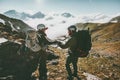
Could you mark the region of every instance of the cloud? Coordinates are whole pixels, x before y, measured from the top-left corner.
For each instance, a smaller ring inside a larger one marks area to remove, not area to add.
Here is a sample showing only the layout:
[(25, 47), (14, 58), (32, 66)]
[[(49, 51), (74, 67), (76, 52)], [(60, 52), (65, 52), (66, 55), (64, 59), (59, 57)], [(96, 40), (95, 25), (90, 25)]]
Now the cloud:
[(32, 15), (35, 13), (33, 10), (23, 10), (23, 11)]

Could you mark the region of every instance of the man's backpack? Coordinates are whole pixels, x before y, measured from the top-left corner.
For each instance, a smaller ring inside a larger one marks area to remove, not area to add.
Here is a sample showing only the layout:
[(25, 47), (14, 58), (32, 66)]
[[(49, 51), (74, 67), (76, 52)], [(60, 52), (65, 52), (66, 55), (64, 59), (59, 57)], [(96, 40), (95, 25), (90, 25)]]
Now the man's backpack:
[(90, 50), (91, 50), (92, 45), (91, 38), (91, 34), (89, 33), (89, 29), (87, 30), (79, 30), (76, 34), (77, 44), (76, 53), (75, 53), (77, 57), (87, 57), (87, 55), (88, 55)]
[(36, 52), (40, 51), (42, 48), (38, 39), (39, 35), (38, 37), (37, 32), (34, 36), (36, 37), (33, 39), (31, 39), (31, 36), (30, 38), (28, 34), (25, 41), (26, 41), (26, 43), (27, 49), (28, 47), (31, 51)]

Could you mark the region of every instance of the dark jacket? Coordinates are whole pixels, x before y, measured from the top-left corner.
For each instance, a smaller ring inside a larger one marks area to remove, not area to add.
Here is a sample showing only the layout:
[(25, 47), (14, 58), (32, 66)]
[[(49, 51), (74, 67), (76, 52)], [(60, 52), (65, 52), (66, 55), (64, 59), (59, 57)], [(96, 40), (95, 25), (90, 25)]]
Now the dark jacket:
[(38, 38), (40, 45), (45, 46), (46, 45), (55, 44), (56, 42), (49, 39), (45, 33), (43, 32), (39, 32), (38, 30)]
[(69, 48), (70, 51), (72, 51), (72, 53), (75, 52), (77, 43), (77, 40), (75, 36), (74, 37), (75, 34), (75, 32), (65, 44), (60, 44), (59, 46), (64, 49)]

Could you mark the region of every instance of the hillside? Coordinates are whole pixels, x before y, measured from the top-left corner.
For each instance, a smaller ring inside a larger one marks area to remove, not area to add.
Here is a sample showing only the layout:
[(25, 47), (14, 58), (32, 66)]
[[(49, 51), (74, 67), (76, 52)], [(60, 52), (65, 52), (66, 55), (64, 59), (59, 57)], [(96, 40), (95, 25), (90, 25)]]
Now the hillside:
[(22, 21), (18, 19), (10, 18), (2, 14), (0, 14), (0, 31), (1, 35), (0, 33), (1, 38), (2, 36), (6, 37), (3, 35), (9, 35), (9, 36), (5, 38), (8, 38), (10, 36), (18, 36), (21, 37), (19, 36), (23, 37), (26, 35), (24, 35), (25, 33), (28, 29), (33, 29), (31, 27)]
[[(119, 80), (120, 78), (120, 61), (119, 63), (120, 55), (120, 23), (78, 23), (77, 26), (80, 30), (90, 28), (92, 39), (92, 45), (93, 43), (92, 49), (89, 56), (85, 58), (79, 58), (78, 65), (78, 70), (79, 68), (78, 74), (81, 78), (81, 80)], [(66, 80), (66, 76), (67, 76), (65, 69), (65, 65), (62, 64), (65, 64), (66, 55), (67, 51), (65, 50), (53, 48), (50, 48), (54, 50), (57, 55), (58, 53), (60, 57), (59, 64), (56, 66), (48, 65), (49, 70), (48, 74), (49, 76), (49, 80), (52, 80), (54, 78), (56, 80)], [(77, 80), (76, 78), (73, 79)]]
[(113, 21), (114, 23), (114, 21), (119, 23), (120, 21), (120, 16), (118, 16), (113, 18), (109, 21)]
[(89, 26), (91, 33), (93, 45), (93, 47), (91, 51), (95, 51), (95, 53), (99, 53), (99, 54), (108, 56), (110, 55), (119, 56), (120, 52), (120, 23), (88, 23), (84, 24), (80, 23), (78, 24), (77, 24), (80, 29), (87, 29)]
[(29, 28), (30, 29), (32, 28), (21, 20), (13, 18), (10, 18), (2, 14), (0, 14), (0, 19), (1, 19), (5, 22), (2, 24), (9, 26), (13, 27), (12, 26), (18, 31), (24, 31), (22, 32), (27, 31), (25, 30)]

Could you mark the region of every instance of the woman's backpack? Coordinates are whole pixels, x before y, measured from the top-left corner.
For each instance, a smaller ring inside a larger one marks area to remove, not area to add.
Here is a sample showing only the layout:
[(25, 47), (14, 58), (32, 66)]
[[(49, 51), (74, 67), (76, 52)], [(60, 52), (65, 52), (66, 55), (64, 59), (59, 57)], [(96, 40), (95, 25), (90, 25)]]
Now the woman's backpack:
[(75, 55), (78, 57), (87, 57), (87, 55), (88, 55), (90, 50), (91, 50), (92, 45), (91, 38), (91, 34), (89, 33), (89, 29), (87, 30), (80, 30), (76, 33), (77, 45), (76, 51)]
[[(40, 43), (38, 39), (37, 33), (32, 33), (34, 34), (29, 33), (31, 34), (28, 33), (26, 37), (26, 41), (25, 39), (26, 43), (25, 42), (26, 45), (31, 51), (36, 52), (40, 51), (41, 49)], [(30, 35), (34, 35), (34, 39), (33, 37), (30, 37)]]

